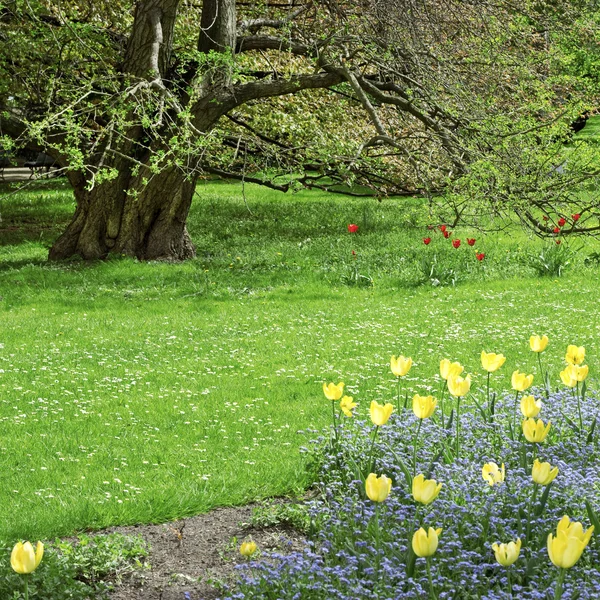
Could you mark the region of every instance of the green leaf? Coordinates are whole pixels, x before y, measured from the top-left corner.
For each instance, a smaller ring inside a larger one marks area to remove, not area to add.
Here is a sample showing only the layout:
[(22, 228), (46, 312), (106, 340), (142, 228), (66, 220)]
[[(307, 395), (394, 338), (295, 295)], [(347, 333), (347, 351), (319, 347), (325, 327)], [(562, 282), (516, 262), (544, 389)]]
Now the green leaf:
[(596, 532), (600, 532), (600, 522), (594, 510), (589, 501), (585, 498), (585, 503), (588, 516), (592, 525), (593, 525)]

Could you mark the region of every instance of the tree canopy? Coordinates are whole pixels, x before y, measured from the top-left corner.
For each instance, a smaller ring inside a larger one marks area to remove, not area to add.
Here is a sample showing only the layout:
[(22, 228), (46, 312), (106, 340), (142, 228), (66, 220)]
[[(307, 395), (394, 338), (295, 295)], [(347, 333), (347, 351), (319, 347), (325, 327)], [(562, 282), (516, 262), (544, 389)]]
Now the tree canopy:
[(378, 197), (399, 193), (426, 194), (440, 220), (484, 225), (492, 214), (500, 220), (517, 218), (541, 234), (551, 234), (553, 225), (542, 217), (562, 214), (574, 205), (581, 216), (571, 233), (598, 231), (598, 200), (581, 190), (599, 174), (596, 148), (584, 141), (565, 147), (569, 123), (584, 111), (596, 108), (598, 95), (598, 13), (593, 3), (571, 0), (513, 2), (506, 0), (386, 0), (239, 2), (232, 0), (181, 1), (177, 0), (26, 2), (4, 1), (0, 9), (0, 146), (11, 152), (23, 146), (42, 149), (58, 159), (73, 186), (78, 207), (72, 222), (50, 251), (50, 258), (101, 258), (114, 251), (144, 258), (187, 258), (194, 252), (184, 226), (199, 174), (212, 173), (242, 178), (285, 190), (301, 185), (371, 190)]

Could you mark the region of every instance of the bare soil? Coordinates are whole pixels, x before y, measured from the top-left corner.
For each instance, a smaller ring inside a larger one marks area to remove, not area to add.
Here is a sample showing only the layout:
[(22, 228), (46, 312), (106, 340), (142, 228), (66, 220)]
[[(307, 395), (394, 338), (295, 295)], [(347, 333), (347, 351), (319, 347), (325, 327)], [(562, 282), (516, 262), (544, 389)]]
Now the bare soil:
[(269, 553), (273, 551), (284, 553), (299, 550), (304, 546), (305, 538), (293, 529), (283, 525), (264, 528), (250, 526), (253, 504), (241, 507), (221, 508), (199, 516), (161, 525), (145, 525), (113, 528), (108, 531), (130, 535), (141, 535), (150, 545), (149, 569), (138, 570), (127, 576), (123, 582), (111, 595), (111, 600), (214, 600), (224, 595), (221, 584), (233, 584), (236, 579), (235, 567), (246, 560), (239, 552), (239, 544), (246, 539), (253, 539), (261, 551)]

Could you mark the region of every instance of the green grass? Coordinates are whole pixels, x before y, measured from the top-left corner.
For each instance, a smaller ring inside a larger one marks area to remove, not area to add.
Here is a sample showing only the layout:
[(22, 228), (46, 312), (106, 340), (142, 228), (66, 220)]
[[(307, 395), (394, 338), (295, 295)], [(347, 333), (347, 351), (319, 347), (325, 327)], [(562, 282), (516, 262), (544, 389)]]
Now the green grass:
[[(486, 237), (470, 231), (457, 231), (464, 244), (456, 250), (436, 232), (431, 246), (422, 245), (430, 220), (425, 204), (417, 199), (372, 200), (305, 192), (289, 196), (246, 185), (247, 205), (237, 184), (207, 182), (200, 186), (190, 219), (190, 230), (198, 249), (198, 258), (183, 264), (142, 263), (119, 258), (97, 263), (46, 264), (47, 248), (73, 212), (72, 198), (62, 182), (50, 182), (35, 190), (4, 197), (0, 206), (0, 441), (0, 540), (39, 539), (107, 525), (168, 520), (231, 504), (292, 492), (306, 486), (305, 461), (297, 450), (329, 423), (330, 407), (321, 392), (322, 381), (344, 380), (364, 416), (371, 400), (391, 400), (396, 387), (389, 371), (390, 354), (411, 355), (416, 363), (405, 383), (410, 391), (438, 390), (434, 376), (443, 357), (462, 361), (476, 377), (475, 385), (485, 385), (478, 360), (481, 349), (505, 353), (508, 362), (492, 380), (498, 389), (507, 389), (513, 369), (535, 372), (536, 356), (528, 350), (528, 335), (546, 333), (552, 341), (543, 358), (552, 366), (556, 386), (567, 343), (587, 346), (593, 386), (600, 354), (597, 290), (598, 266), (584, 264), (585, 257), (598, 250), (598, 242), (586, 242), (562, 278), (538, 278), (524, 256), (544, 245), (518, 230)], [(461, 282), (455, 287), (421, 286), (420, 259), (435, 252), (444, 268), (456, 268)], [(357, 253), (359, 269), (374, 278), (374, 288), (355, 288), (341, 282), (354, 265), (353, 250)], [(464, 241), (467, 235), (479, 238), (475, 247), (487, 255), (481, 264)], [(359, 234), (348, 234), (347, 223), (358, 223)]]

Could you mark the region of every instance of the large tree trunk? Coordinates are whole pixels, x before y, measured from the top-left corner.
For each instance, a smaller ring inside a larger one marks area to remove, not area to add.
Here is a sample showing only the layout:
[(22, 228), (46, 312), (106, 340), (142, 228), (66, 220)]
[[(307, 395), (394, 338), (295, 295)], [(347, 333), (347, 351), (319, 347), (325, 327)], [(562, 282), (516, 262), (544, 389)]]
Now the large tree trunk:
[(126, 169), (114, 182), (104, 183), (89, 191), (79, 187), (74, 189), (78, 207), (72, 221), (50, 250), (49, 258), (55, 260), (63, 259), (78, 255), (85, 259), (101, 259), (112, 253), (129, 255), (144, 260), (184, 260), (195, 256), (195, 250), (185, 226), (195, 187), (196, 178), (190, 178), (173, 166), (163, 171), (144, 184), (140, 176), (130, 177)]

